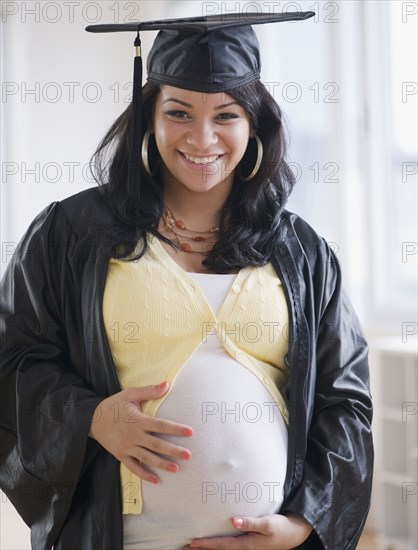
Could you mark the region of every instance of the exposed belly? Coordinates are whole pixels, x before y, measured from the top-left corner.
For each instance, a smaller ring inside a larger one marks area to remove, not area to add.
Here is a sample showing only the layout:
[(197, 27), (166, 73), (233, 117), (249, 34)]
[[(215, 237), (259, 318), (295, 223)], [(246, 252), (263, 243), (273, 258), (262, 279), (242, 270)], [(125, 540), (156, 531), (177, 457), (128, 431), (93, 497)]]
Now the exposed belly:
[(180, 549), (195, 537), (233, 535), (240, 535), (240, 531), (232, 527), (230, 518), (235, 515), (261, 516), (278, 512), (282, 503), (287, 461), (287, 429), (279, 409), (267, 389), (250, 371), (221, 350), (212, 355), (210, 365), (200, 359), (200, 347), (191, 359), (184, 365), (168, 395), (155, 416), (187, 424), (194, 428), (194, 436), (187, 438), (167, 436), (168, 440), (188, 448), (193, 455), (190, 461), (179, 460), (180, 471), (174, 474), (158, 470), (160, 484), (142, 483), (143, 510), (140, 515), (124, 515), (124, 549), (129, 550), (171, 550)]

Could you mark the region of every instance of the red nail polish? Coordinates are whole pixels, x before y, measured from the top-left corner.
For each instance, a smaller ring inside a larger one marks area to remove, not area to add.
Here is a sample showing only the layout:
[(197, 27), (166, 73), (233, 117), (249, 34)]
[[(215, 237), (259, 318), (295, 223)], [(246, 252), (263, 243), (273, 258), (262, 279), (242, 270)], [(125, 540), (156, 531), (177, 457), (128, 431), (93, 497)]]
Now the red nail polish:
[(184, 434), (182, 435), (188, 436), (192, 436), (193, 434), (193, 430), (189, 428), (185, 428), (182, 433)]
[(167, 469), (172, 472), (177, 472), (178, 470), (178, 466), (174, 464), (170, 464)]
[(241, 518), (234, 518), (233, 523), (234, 521), (234, 526), (237, 528), (241, 528), (243, 525), (243, 519)]
[(181, 453), (181, 457), (184, 459), (189, 460), (191, 459), (191, 454), (189, 452), (185, 451)]
[(154, 484), (158, 484), (159, 480), (157, 477), (152, 477), (148, 479), (150, 480), (149, 481)]

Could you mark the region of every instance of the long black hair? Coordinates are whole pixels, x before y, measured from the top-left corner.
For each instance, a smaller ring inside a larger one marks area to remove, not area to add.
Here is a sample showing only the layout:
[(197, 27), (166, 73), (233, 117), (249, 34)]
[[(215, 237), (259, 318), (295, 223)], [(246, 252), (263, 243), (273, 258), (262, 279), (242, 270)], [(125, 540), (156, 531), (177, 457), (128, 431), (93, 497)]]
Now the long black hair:
[[(260, 169), (251, 181), (242, 180), (252, 172), (256, 159), (253, 146), (249, 146), (236, 170), (231, 192), (221, 212), (219, 239), (202, 263), (209, 269), (218, 273), (224, 273), (244, 267), (265, 265), (270, 260), (272, 240), (281, 237), (281, 214), (295, 183), (294, 175), (285, 160), (286, 148), (282, 111), (261, 82), (257, 80), (250, 83), (228, 92), (248, 113), (253, 128), (262, 141), (264, 152)], [(132, 105), (130, 105), (112, 125), (92, 157), (91, 166), (95, 178), (107, 197), (114, 216), (114, 223), (101, 229), (101, 239), (111, 256), (121, 259), (138, 260), (147, 250), (147, 234), (152, 234), (174, 246), (174, 244), (158, 232), (158, 224), (163, 212), (163, 185), (158, 175), (152, 177), (145, 170), (141, 162), (141, 189), (128, 192), (128, 169), (129, 165)], [(149, 81), (143, 88), (142, 108), (143, 136), (147, 128), (151, 128), (154, 106), (161, 86)], [(150, 140), (149, 161), (153, 173), (158, 173), (159, 155), (154, 140)]]

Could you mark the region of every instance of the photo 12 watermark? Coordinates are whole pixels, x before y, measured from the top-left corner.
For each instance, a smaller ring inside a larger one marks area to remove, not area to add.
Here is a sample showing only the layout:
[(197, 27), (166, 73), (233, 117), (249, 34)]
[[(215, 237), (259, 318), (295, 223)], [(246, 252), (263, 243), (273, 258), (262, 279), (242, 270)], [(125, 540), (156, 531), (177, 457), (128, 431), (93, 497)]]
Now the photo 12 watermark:
[(285, 412), (281, 403), (272, 401), (260, 403), (254, 402), (234, 402), (228, 403), (224, 401), (220, 402), (210, 401), (202, 403), (202, 422), (205, 423), (221, 422), (223, 424), (231, 422), (236, 423), (244, 422), (253, 424), (261, 421), (271, 423), (277, 422), (277, 412)]
[(402, 263), (406, 263), (412, 259), (412, 260), (416, 262), (417, 260), (416, 255), (417, 257), (418, 251), (418, 242), (402, 242)]
[(42, 183), (54, 184), (63, 182), (66, 183), (78, 183), (82, 182), (94, 185), (96, 181), (93, 176), (91, 171), (92, 163), (83, 164), (76, 161), (66, 161), (62, 162), (50, 161), (42, 163), (38, 161), (32, 162), (24, 161), (20, 162), (8, 161), (1, 162), (1, 183), (5, 184), (18, 182), (23, 184)]
[(408, 499), (412, 497), (416, 497), (417, 499), (418, 489), (418, 483), (416, 482), (403, 482), (402, 485), (402, 502), (404, 503), (408, 503)]
[(401, 10), (402, 18), (402, 23), (408, 23), (417, 24), (418, 5), (418, 1), (403, 1), (402, 4), (402, 12)]
[(202, 503), (211, 503), (216, 502), (220, 504), (225, 504), (229, 502), (240, 503), (244, 502), (249, 503), (256, 503), (262, 500), (266, 500), (272, 504), (278, 501), (282, 496), (282, 486), (280, 482), (274, 481), (265, 481), (261, 483), (254, 481), (241, 482), (209, 481), (202, 481)]
[(289, 1), (282, 2), (272, 1), (248, 1), (244, 2), (234, 1), (210, 1), (202, 3), (202, 15), (205, 16), (215, 15), (220, 16), (230, 16), (234, 14), (239, 15), (240, 19), (245, 21), (245, 16), (255, 13), (261, 13), (274, 15), (282, 13), (299, 13), (305, 11), (313, 11), (315, 14), (312, 19), (317, 23), (321, 22), (326, 23), (339, 23), (338, 15), (340, 10), (338, 2), (333, 1), (325, 2), (317, 2), (305, 3)]
[(133, 86), (132, 82), (121, 83), (119, 82), (114, 82), (109, 85), (93, 81), (85, 82), (70, 81), (62, 82), (55, 81), (47, 82), (33, 81), (29, 82), (3, 81), (1, 87), (1, 102), (5, 104), (10, 104), (13, 102), (36, 104), (54, 104), (59, 103), (72, 104), (82, 102), (90, 104), (95, 104), (101, 101), (128, 104), (132, 101), (132, 90)]
[(3, 1), (0, 5), (1, 20), (3, 24), (16, 21), (22, 24), (59, 24), (84, 22), (86, 24), (96, 24), (101, 22), (112, 23), (135, 23), (143, 19), (142, 15), (144, 2), (139, 0), (133, 1), (113, 0), (103, 1), (56, 1), (42, 0), (34, 1), (17, 0), (13, 1)]
[[(402, 165), (402, 183), (408, 183), (409, 178), (418, 174), (418, 163), (416, 162), (403, 162)], [(413, 183), (416, 183), (416, 178), (414, 178)]]
[(402, 405), (402, 421), (403, 423), (407, 423), (411, 418), (411, 417), (415, 420), (418, 413), (418, 403), (416, 402), (403, 402)]
[(418, 332), (418, 323), (415, 321), (404, 321), (406, 322), (402, 322), (402, 331), (401, 329), (402, 337), (402, 341), (403, 343), (407, 343), (409, 338), (410, 338), (414, 337), (415, 339)]

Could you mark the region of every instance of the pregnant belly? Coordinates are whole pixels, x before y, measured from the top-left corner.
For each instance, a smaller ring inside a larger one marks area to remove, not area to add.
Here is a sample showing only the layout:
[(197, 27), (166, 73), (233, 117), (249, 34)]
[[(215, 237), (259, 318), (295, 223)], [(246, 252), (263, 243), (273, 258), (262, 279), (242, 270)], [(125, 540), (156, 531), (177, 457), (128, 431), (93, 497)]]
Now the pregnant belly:
[(169, 550), (180, 549), (195, 537), (237, 535), (242, 534), (231, 525), (230, 518), (235, 515), (261, 516), (278, 512), (282, 503), (287, 454), (287, 429), (279, 409), (272, 396), (254, 374), (221, 350), (217, 351), (208, 364), (207, 352), (203, 358), (201, 345), (190, 360), (184, 365), (168, 395), (159, 408), (155, 416), (191, 425), (195, 435), (189, 438), (170, 436), (164, 438), (189, 449), (193, 455), (190, 461), (178, 461), (181, 470), (174, 474), (157, 470), (161, 481), (156, 485), (142, 482), (143, 510), (140, 515), (124, 515), (124, 548), (132, 550)]

